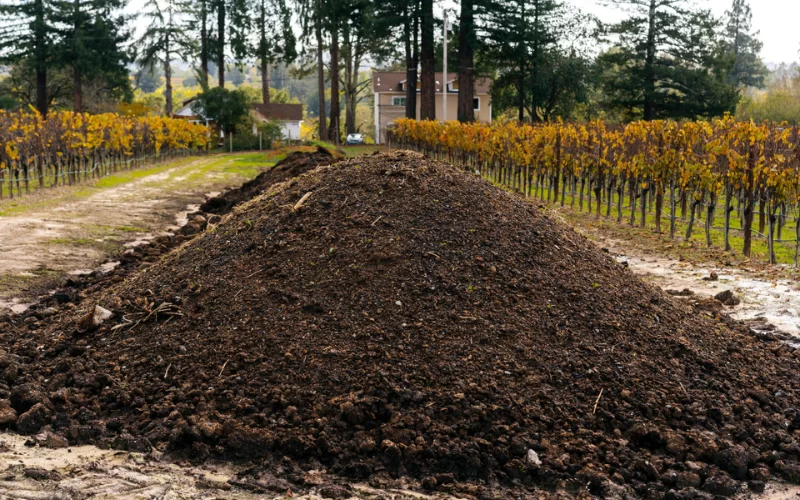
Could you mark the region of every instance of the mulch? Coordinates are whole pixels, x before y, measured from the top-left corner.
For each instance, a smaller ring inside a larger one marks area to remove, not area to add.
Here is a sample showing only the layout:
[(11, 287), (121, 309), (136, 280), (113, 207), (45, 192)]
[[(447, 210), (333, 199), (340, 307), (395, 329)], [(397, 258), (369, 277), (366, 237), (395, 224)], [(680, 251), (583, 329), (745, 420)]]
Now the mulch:
[[(350, 479), (416, 478), (425, 489), (455, 491), (464, 495), (522, 497), (542, 489), (616, 496), (695, 498), (733, 495), (747, 486), (758, 492), (772, 475), (800, 482), (800, 416), (796, 391), (799, 353), (781, 341), (753, 334), (712, 309), (691, 307), (646, 284), (577, 233), (536, 206), (478, 178), (410, 152), (392, 152), (362, 157), (318, 168), (268, 188), (170, 252), (113, 283), (83, 291), (77, 305), (46, 318), (39, 311), (0, 325), (0, 418), (4, 403), (19, 415), (3, 425), (31, 434), (48, 428), (73, 444), (88, 443), (141, 451), (153, 449), (194, 458), (247, 459), (269, 464), (302, 489), (304, 471), (323, 468)], [(98, 305), (112, 312), (112, 317), (94, 328), (87, 319)]]

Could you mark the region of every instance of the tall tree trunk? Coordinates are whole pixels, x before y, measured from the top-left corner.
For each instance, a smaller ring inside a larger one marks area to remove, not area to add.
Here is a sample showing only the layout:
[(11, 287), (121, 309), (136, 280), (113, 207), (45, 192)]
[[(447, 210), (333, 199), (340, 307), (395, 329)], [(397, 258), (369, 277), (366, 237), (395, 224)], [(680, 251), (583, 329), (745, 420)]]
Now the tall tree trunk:
[(81, 72), (79, 68), (75, 62), (73, 68), (73, 111), (77, 113), (82, 112), (82, 77)]
[(262, 57), (260, 65), (261, 65), (261, 80), (262, 100), (264, 104), (270, 104), (270, 96), (269, 73), (269, 68), (266, 57)]
[(43, 0), (35, 0), (34, 5), (34, 25), (33, 27), (35, 43), (34, 50), (34, 57), (36, 76), (36, 107), (43, 118), (47, 116), (48, 107), (47, 84), (47, 47), (44, 4)]
[(317, 8), (315, 24), (315, 34), (317, 45), (317, 67), (318, 89), (318, 101), (319, 107), (318, 111), (319, 129), (319, 139), (324, 140), (327, 136), (327, 123), (326, 116), (325, 93), (324, 61), (323, 56), (323, 49), (321, 1), (317, 0)]
[(74, 59), (72, 64), (73, 82), (73, 111), (77, 113), (82, 112), (82, 76), (79, 64), (79, 60), (80, 56), (78, 47), (81, 43), (81, 39), (80, 4), (80, 0), (74, 0), (74, 21), (72, 39), (74, 53), (73, 54)]
[(351, 32), (349, 24), (345, 24), (343, 31), (345, 71), (344, 82), (345, 114), (345, 134), (356, 133), (356, 107), (358, 99), (358, 70), (360, 63), (360, 38), (352, 39)]
[(172, 76), (170, 61), (171, 50), (170, 43), (169, 32), (166, 33), (165, 40), (164, 69), (165, 79), (165, 115), (171, 118), (173, 111), (173, 88), (171, 80)]
[(404, 35), (406, 70), (406, 78), (405, 91), (406, 95), (405, 118), (416, 119), (416, 91), (417, 69), (418, 61), (416, 61), (418, 48), (417, 38), (418, 22), (417, 2), (415, 0), (414, 7), (407, 6), (404, 23)]
[[(459, 31), (459, 56), (458, 89), (458, 110), (457, 117), (460, 122), (471, 122), (475, 121), (473, 100), (474, 94), (474, 39), (475, 35), (474, 16), (474, 0), (461, 0), (461, 11)], [(444, 98), (447, 98), (446, 83), (448, 78), (445, 74), (443, 80)]]
[(265, 105), (270, 103), (269, 66), (267, 47), (267, 36), (266, 32), (267, 26), (266, 0), (261, 0), (260, 4), (259, 19), (259, 51), (261, 80), (262, 101)]
[(656, 8), (657, 4), (656, 0), (650, 0), (649, 15), (649, 22), (647, 38), (646, 57), (644, 72), (645, 79), (644, 98), (644, 120), (649, 121), (655, 119), (655, 108), (654, 104), (655, 92), (655, 62), (656, 40)]
[(335, 144), (339, 144), (340, 138), (340, 118), (341, 114), (339, 90), (339, 34), (338, 23), (335, 23), (333, 27), (330, 31), (331, 39), (330, 55), (331, 59), (330, 80), (331, 97), (330, 112), (329, 138)]
[[(518, 53), (520, 64), (519, 78), (517, 91), (518, 95), (518, 100), (517, 104), (518, 108), (518, 120), (520, 123), (524, 121), (525, 95), (525, 82), (527, 51), (526, 45), (525, 45), (524, 36), (520, 41), (518, 48)], [(526, 9), (525, 0), (520, 1), (520, 16), (522, 26), (525, 26), (525, 19)]]
[(419, 57), (419, 0), (415, 0), (412, 15), (413, 19), (411, 25), (413, 33), (411, 37), (411, 61), (407, 64), (406, 79), (406, 108), (405, 117), (412, 119), (417, 119), (417, 90)]
[(199, 55), (200, 63), (200, 83), (201, 89), (205, 89), (208, 85), (209, 69), (209, 50), (208, 9), (208, 0), (201, 0), (200, 21), (200, 51)]
[(226, 12), (224, 0), (218, 0), (217, 19), (217, 53), (218, 75), (218, 83), (219, 87), (225, 87), (225, 81), (225, 18)]
[(44, 119), (47, 117), (48, 107), (47, 82), (47, 69), (37, 69), (36, 72), (37, 85), (36, 106), (37, 109)]
[(536, 101), (538, 97), (536, 90), (536, 83), (538, 79), (538, 61), (540, 45), (539, 40), (540, 10), (540, 0), (533, 0), (534, 10), (534, 18), (533, 23), (534, 37), (532, 49), (531, 80), (531, 106), (530, 110), (531, 118), (531, 123), (540, 121), (539, 115), (537, 109), (537, 103)]
[(420, 106), (420, 118), (423, 120), (436, 120), (435, 98), (436, 88), (434, 42), (434, 27), (433, 0), (421, 0), (421, 75), (420, 82), (421, 86), (420, 97), (421, 101)]

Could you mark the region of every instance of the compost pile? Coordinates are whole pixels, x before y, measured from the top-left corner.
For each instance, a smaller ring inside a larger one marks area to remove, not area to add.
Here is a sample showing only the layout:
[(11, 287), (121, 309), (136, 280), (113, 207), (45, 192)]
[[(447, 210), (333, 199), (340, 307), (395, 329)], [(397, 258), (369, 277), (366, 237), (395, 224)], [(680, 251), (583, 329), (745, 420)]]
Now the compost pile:
[(203, 212), (222, 215), (230, 211), (233, 207), (262, 193), (272, 185), (300, 175), (321, 165), (336, 163), (342, 156), (319, 145), (314, 152), (296, 151), (290, 153), (273, 167), (262, 173), (252, 180), (245, 183), (239, 188), (228, 191), (222, 195), (207, 200), (199, 209)]
[[(37, 433), (47, 426), (73, 444), (90, 442), (126, 449), (157, 449), (191, 456), (259, 459), (299, 468), (321, 468), (355, 479), (384, 474), (419, 478), (425, 488), (444, 488), (453, 482), (528, 488), (577, 488), (604, 495), (630, 494), (674, 498), (733, 494), (746, 484), (758, 491), (772, 474), (800, 481), (800, 417), (795, 389), (799, 355), (782, 342), (757, 337), (678, 302), (646, 284), (585, 239), (534, 205), (468, 174), (408, 152), (392, 152), (349, 160), (317, 169), (269, 189), (146, 270), (84, 300), (76, 310), (35, 331), (0, 330), (1, 357), (0, 418), (23, 433)], [(98, 304), (112, 313), (108, 319), (95, 316)]]

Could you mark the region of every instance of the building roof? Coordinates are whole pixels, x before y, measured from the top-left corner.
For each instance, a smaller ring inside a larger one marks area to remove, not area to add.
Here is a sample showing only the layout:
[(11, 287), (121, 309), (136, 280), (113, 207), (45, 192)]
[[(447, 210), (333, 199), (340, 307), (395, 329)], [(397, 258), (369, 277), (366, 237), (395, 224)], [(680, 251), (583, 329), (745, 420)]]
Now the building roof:
[[(401, 88), (401, 83), (406, 81), (406, 72), (383, 72), (375, 71), (373, 74), (373, 92), (404, 92)], [(491, 80), (487, 78), (478, 78), (475, 82), (475, 94), (488, 94), (490, 89)], [(435, 73), (436, 83), (436, 92), (441, 93), (444, 80), (442, 71)], [(457, 81), (457, 73), (448, 73), (447, 77), (447, 82)]]
[(272, 103), (268, 104), (253, 104), (252, 109), (265, 118), (287, 121), (302, 121), (303, 117), (302, 108), (302, 104), (281, 104)]

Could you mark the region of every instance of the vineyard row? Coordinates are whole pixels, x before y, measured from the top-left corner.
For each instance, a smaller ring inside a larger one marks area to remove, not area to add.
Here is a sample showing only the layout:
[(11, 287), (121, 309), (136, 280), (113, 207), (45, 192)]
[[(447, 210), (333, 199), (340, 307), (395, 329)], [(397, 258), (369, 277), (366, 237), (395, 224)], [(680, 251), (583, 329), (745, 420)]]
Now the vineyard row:
[[(685, 238), (689, 241), (697, 224), (703, 223), (706, 245), (713, 246), (712, 230), (718, 220), (723, 232), (721, 245), (731, 252), (731, 231), (742, 231), (742, 254), (751, 257), (753, 236), (766, 238), (769, 262), (776, 263), (775, 245), (791, 225), (794, 233), (794, 266), (800, 259), (800, 141), (798, 128), (783, 124), (742, 122), (727, 116), (718, 120), (680, 123), (672, 121), (635, 122), (627, 125), (614, 126), (598, 121), (582, 124), (553, 123), (537, 125), (510, 123), (494, 124), (399, 120), (387, 132), (391, 146), (414, 149), (459, 166), (511, 189), (555, 203), (584, 206), (584, 198), (589, 212), (642, 227), (651, 224), (657, 233), (665, 232), (664, 222), (668, 223), (670, 237), (675, 238), (677, 220), (685, 219)], [(758, 215), (758, 228), (753, 227)]]
[(184, 120), (161, 117), (133, 117), (114, 114), (101, 114), (95, 115), (67, 112), (50, 113), (45, 120), (39, 113), (0, 111), (0, 198), (19, 196), (30, 192), (32, 183), (42, 188), (46, 186), (70, 185), (92, 178), (97, 178), (111, 173), (206, 150), (210, 139), (207, 127)]

